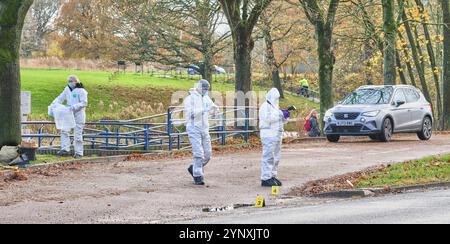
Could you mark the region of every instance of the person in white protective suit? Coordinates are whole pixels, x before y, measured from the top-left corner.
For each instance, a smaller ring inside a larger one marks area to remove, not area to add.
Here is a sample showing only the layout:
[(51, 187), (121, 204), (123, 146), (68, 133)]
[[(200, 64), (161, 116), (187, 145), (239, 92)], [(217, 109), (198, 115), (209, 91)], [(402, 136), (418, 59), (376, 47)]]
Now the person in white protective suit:
[(190, 94), (184, 101), (184, 116), (186, 120), (186, 127), (189, 139), (192, 146), (193, 158), (193, 162), (188, 169), (188, 171), (194, 179), (194, 185), (205, 185), (203, 168), (208, 164), (211, 159), (212, 153), (211, 138), (209, 132), (209, 115), (218, 111), (218, 108), (211, 99), (208, 94), (210, 87), (210, 83), (206, 80), (200, 80), (195, 88), (190, 89)]
[(282, 186), (282, 183), (277, 179), (278, 167), (280, 159), (282, 140), (282, 134), (284, 130), (284, 126), (287, 122), (290, 115), (288, 111), (284, 111), (280, 110), (279, 105), (280, 93), (275, 87), (268, 92), (266, 96), (266, 100), (260, 108), (259, 120), (260, 134), (263, 148), (262, 163), (262, 171), (261, 178), (263, 187)]
[[(57, 104), (62, 104), (67, 100), (67, 106), (74, 114), (75, 121), (76, 125), (74, 129), (74, 152), (75, 150), (74, 158), (80, 158), (84, 156), (83, 131), (85, 125), (86, 119), (86, 114), (85, 110), (88, 104), (88, 94), (83, 85), (77, 77), (73, 75), (68, 77), (68, 86), (64, 90), (52, 103), (52, 105)], [(58, 153), (58, 156), (66, 156), (70, 155), (70, 149), (71, 145), (70, 136), (70, 130), (65, 129), (61, 131), (61, 149)]]

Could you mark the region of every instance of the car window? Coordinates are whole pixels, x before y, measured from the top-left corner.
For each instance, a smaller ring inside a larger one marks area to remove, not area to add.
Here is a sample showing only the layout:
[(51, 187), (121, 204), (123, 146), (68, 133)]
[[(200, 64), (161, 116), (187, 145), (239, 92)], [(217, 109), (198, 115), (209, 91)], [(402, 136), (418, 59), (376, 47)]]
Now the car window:
[(393, 101), (395, 102), (400, 101), (406, 102), (406, 97), (404, 91), (404, 89), (398, 89), (395, 94), (394, 97)]
[(354, 92), (343, 101), (342, 104), (346, 105), (365, 104), (388, 104), (392, 96), (393, 92), (393, 88), (391, 87), (386, 87), (379, 89), (371, 88), (359, 89)]
[(420, 99), (420, 95), (415, 91), (411, 89), (405, 89), (406, 101), (407, 103), (411, 103), (416, 102)]

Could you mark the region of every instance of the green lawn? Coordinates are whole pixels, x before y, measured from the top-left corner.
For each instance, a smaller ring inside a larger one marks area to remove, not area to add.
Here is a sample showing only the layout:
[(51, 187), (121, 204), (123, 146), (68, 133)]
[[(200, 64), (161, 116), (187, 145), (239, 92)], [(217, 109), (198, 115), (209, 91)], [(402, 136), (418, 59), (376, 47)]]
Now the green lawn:
[(420, 184), (439, 182), (450, 181), (450, 154), (445, 156), (435, 157), (431, 157), (419, 160), (397, 164), (387, 168), (381, 172), (372, 174), (365, 177), (356, 184), (359, 188), (392, 186), (400, 186)]
[[(22, 91), (32, 91), (32, 120), (47, 120), (51, 119), (47, 115), (47, 107), (62, 91), (66, 85), (66, 79), (68, 75), (73, 74), (77, 75), (84, 84), (86, 89), (89, 93), (89, 106), (87, 110), (88, 121), (94, 121), (102, 119), (123, 119), (139, 117), (159, 113), (164, 113), (170, 104), (170, 99), (173, 92), (178, 91), (187, 91), (195, 85), (195, 80), (170, 78), (162, 78), (155, 76), (130, 73), (113, 76), (111, 72), (101, 71), (89, 71), (50, 69), (21, 69), (22, 81)], [(306, 114), (310, 110), (314, 108), (317, 109), (319, 105), (302, 98), (287, 95), (286, 99), (281, 101), (281, 106), (295, 105), (300, 109), (302, 114)], [(221, 92), (234, 91), (234, 84), (222, 82), (216, 82), (212, 84), (213, 90)], [(255, 86), (254, 90), (259, 91), (269, 89)]]

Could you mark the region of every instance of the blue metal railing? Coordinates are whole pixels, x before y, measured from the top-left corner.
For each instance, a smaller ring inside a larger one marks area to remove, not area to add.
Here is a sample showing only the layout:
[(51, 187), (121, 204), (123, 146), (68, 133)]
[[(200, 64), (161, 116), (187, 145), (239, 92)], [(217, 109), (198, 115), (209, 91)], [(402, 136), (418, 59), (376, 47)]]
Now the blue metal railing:
[[(190, 148), (190, 146), (182, 117), (183, 107), (170, 107), (166, 113), (129, 120), (121, 121), (111, 121), (87, 122), (85, 126), (83, 135), (85, 146), (92, 149), (113, 150), (139, 150), (150, 151), (154, 149), (173, 151), (171, 150), (181, 150)], [(257, 132), (256, 130), (252, 130), (250, 124), (252, 122), (256, 123), (257, 118), (250, 118), (248, 110), (257, 108), (253, 107), (222, 107), (223, 111), (210, 118), (212, 125), (209, 131), (213, 137), (213, 142), (218, 141), (221, 145), (226, 145), (226, 138), (237, 135), (242, 135), (245, 143), (248, 143), (250, 133)], [(56, 148), (55, 141), (59, 141), (60, 135), (56, 131), (54, 122), (46, 121), (31, 121), (22, 123), (23, 126), (38, 127), (35, 133), (22, 134), (22, 138), (36, 139), (39, 149), (49, 149)], [(246, 115), (244, 118), (236, 118), (233, 116), (227, 116), (227, 114), (239, 112)], [(235, 122), (243, 122), (243, 128), (239, 129), (235, 126)]]

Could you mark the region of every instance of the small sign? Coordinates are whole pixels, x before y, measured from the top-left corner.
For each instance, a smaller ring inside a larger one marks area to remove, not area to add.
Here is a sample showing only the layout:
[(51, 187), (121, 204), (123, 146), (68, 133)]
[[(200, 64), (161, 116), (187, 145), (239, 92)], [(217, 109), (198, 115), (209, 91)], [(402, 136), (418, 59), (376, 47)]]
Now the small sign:
[(264, 197), (260, 196), (259, 195), (256, 199), (256, 202), (255, 207), (258, 208), (262, 208), (266, 206), (265, 199)]
[(280, 187), (278, 186), (273, 186), (272, 189), (272, 195), (279, 195), (280, 193)]
[(21, 113), (22, 115), (26, 115), (31, 114), (31, 92), (27, 91), (22, 91), (21, 94)]

